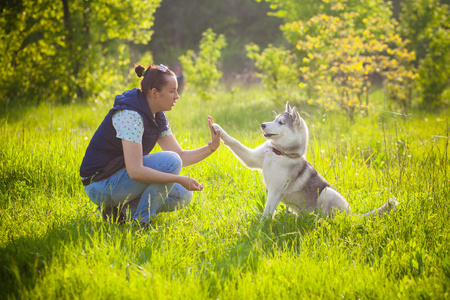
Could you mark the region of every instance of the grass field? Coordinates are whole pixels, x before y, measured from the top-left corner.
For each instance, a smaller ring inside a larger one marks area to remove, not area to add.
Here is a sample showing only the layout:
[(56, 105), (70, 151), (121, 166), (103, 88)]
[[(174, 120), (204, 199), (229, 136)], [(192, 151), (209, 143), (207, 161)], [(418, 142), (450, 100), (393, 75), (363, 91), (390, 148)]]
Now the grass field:
[[(355, 214), (323, 218), (313, 214), (291, 215), (281, 206), (272, 220), (261, 223), (259, 217), (266, 197), (261, 173), (246, 169), (224, 145), (208, 159), (181, 171), (204, 183), (206, 189), (194, 195), (194, 201), (187, 209), (158, 215), (148, 230), (131, 223), (121, 226), (103, 221), (85, 194), (77, 171), (90, 138), (113, 102), (109, 103), (92, 105), (44, 106), (4, 111), (0, 120), (0, 298), (43, 299), (275, 299), (338, 299), (445, 299), (450, 297), (450, 246), (449, 159), (448, 155), (449, 111), (433, 112), (414, 111), (406, 117), (389, 111), (382, 102), (367, 116), (357, 116), (353, 124), (343, 114), (300, 105), (299, 109), (310, 128), (308, 158), (318, 171), (346, 197)], [(204, 146), (210, 139), (206, 115), (212, 115), (217, 123), (248, 146), (256, 146), (264, 140), (259, 129), (259, 123), (273, 119), (273, 110), (281, 112), (285, 103), (275, 104), (265, 98), (261, 91), (253, 90), (219, 94), (216, 101), (206, 102), (186, 95), (168, 115), (174, 135), (185, 150)], [(357, 215), (379, 206), (392, 196), (401, 201), (398, 210), (381, 218), (365, 219)]]

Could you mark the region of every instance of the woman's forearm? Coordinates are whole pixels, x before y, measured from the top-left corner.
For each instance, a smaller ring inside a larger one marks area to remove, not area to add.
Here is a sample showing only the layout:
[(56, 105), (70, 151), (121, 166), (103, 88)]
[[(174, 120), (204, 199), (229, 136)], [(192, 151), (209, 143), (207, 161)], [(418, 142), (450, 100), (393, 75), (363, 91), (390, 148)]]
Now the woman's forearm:
[(212, 154), (214, 149), (213, 149), (208, 146), (206, 146), (193, 150), (184, 150), (180, 153), (179, 154), (182, 161), (182, 163), (183, 167), (191, 165), (196, 163), (206, 158)]
[(127, 172), (131, 179), (142, 182), (149, 183), (166, 183), (173, 182), (180, 183), (180, 175), (162, 172), (154, 169), (143, 166), (135, 168), (127, 168)]
[(176, 183), (180, 184), (185, 188), (190, 191), (201, 191), (204, 186), (191, 177), (167, 173), (156, 170), (143, 166), (143, 167), (127, 170), (128, 173), (131, 179), (142, 182), (149, 183)]

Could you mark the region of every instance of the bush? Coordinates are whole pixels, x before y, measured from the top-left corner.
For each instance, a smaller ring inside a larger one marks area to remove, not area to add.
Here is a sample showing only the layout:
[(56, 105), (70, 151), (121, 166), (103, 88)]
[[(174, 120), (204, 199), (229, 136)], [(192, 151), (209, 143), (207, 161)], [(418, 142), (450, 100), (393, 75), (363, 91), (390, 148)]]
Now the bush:
[(202, 34), (202, 38), (199, 46), (200, 50), (197, 54), (192, 50), (188, 50), (186, 54), (179, 57), (186, 80), (186, 87), (192, 89), (198, 93), (200, 97), (206, 100), (213, 99), (215, 90), (218, 84), (219, 79), (222, 77), (222, 72), (218, 70), (218, 61), (221, 56), (221, 49), (225, 47), (227, 43), (224, 35), (218, 35), (213, 32), (212, 29), (208, 29)]
[(396, 30), (398, 23), (391, 19), (392, 12), (389, 5), (385, 4), (383, 0), (372, 0), (367, 3), (373, 10), (361, 5), (354, 5), (345, 1), (329, 0), (329, 12), (315, 15), (308, 19), (289, 22), (282, 26), (282, 30), (290, 43), (295, 46), (299, 67), (300, 86), (305, 88), (310, 103), (316, 102), (328, 108), (341, 107), (352, 120), (356, 111), (365, 110), (369, 107), (369, 91), (373, 78), (380, 78), (385, 79), (386, 88), (391, 98), (396, 100), (405, 111), (411, 106), (412, 85), (417, 77), (417, 73), (413, 65), (415, 58), (415, 53), (406, 49), (405, 42), (399, 35)]
[(296, 56), (289, 50), (287, 50), (282, 47), (275, 47), (271, 45), (260, 53), (260, 48), (255, 44), (248, 44), (246, 47), (248, 57), (255, 61), (256, 68), (261, 72), (256, 75), (262, 78), (265, 87), (278, 104), (282, 104), (294, 96), (293, 92), (298, 82), (297, 66), (296, 61)]

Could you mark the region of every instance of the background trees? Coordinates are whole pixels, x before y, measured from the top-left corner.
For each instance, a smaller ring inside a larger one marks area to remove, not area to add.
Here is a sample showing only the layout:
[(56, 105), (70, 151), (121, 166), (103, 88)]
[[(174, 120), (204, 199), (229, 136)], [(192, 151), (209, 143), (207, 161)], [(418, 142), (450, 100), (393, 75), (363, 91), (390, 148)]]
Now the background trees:
[(238, 73), (247, 72), (253, 68), (253, 64), (246, 56), (245, 45), (252, 42), (262, 47), (266, 47), (269, 43), (276, 44), (285, 43), (280, 31), (281, 19), (266, 14), (270, 11), (269, 3), (258, 3), (253, 0), (227, 0), (221, 1), (199, 0), (172, 0), (161, 2), (161, 6), (157, 9), (154, 28), (156, 29), (148, 48), (158, 60), (169, 65), (177, 65), (179, 56), (185, 54), (188, 49), (197, 49), (203, 33), (210, 27), (215, 33), (224, 35), (228, 43), (221, 53), (220, 65), (226, 79), (233, 77)]
[(217, 66), (218, 60), (221, 56), (221, 51), (226, 45), (226, 40), (224, 34), (218, 35), (209, 28), (202, 35), (202, 39), (200, 42), (199, 51), (197, 54), (192, 50), (188, 50), (186, 54), (179, 57), (188, 85), (192, 86), (191, 91), (195, 91), (202, 99), (214, 99), (214, 90), (217, 86), (218, 82), (222, 75)]
[(401, 39), (396, 30), (398, 24), (391, 17), (390, 7), (381, 0), (365, 1), (364, 7), (343, 1), (330, 0), (326, 3), (331, 5), (328, 14), (318, 14), (305, 21), (300, 21), (284, 24), (283, 29), (288, 40), (296, 46), (300, 64), (301, 85), (306, 85), (307, 94), (310, 102), (315, 101), (327, 107), (337, 106), (342, 108), (352, 120), (356, 109), (367, 109), (369, 105), (369, 90), (375, 78), (382, 78), (391, 98), (397, 100), (406, 111), (409, 106), (411, 98), (412, 81), (417, 77), (412, 62), (415, 58), (414, 52), (408, 52), (405, 46), (405, 42)]
[(261, 78), (269, 94), (281, 105), (288, 99), (295, 98), (299, 95), (295, 93), (296, 89), (291, 88), (298, 83), (298, 65), (295, 54), (289, 50), (282, 47), (277, 47), (270, 45), (262, 51), (259, 46), (253, 43), (246, 46), (248, 57), (254, 61), (256, 67), (260, 72), (256, 74)]
[[(152, 62), (163, 63), (175, 68), (190, 49), (197, 49), (204, 32), (209, 28), (215, 33), (226, 37), (227, 46), (222, 47), (214, 62), (215, 69), (227, 83), (237, 78), (237, 74), (251, 74), (256, 69), (274, 98), (283, 97), (302, 98), (307, 101), (329, 107), (342, 107), (351, 117), (356, 110), (370, 106), (369, 91), (374, 84), (383, 86), (389, 99), (395, 100), (405, 113), (410, 107), (413, 99), (419, 95), (425, 105), (438, 105), (447, 98), (442, 96), (449, 84), (449, 11), (448, 0), (395, 0), (391, 2), (383, 0), (300, 0), (184, 1), (180, 0), (166, 1), (156, 0), (141, 2), (135, 0), (123, 2), (116, 0), (35, 0), (8, 0), (0, 4), (0, 51), (5, 54), (0, 57), (0, 102), (20, 101), (27, 102), (52, 101), (66, 103), (89, 99), (94, 100), (98, 97), (137, 84), (132, 70), (133, 62), (147, 64)], [(198, 84), (201, 91), (202, 80), (190, 78), (191, 87)], [(193, 59), (189, 65), (185, 59), (185, 68), (199, 68)], [(197, 70), (197, 74), (206, 74), (206, 70)]]
[(418, 90), (424, 103), (434, 105), (440, 102), (442, 94), (449, 83), (449, 72), (450, 53), (446, 50), (450, 44), (449, 6), (442, 1), (432, 0), (410, 1), (393, 1), (394, 6), (389, 2), (378, 0), (359, 1), (355, 0), (325, 0), (319, 1), (305, 0), (300, 3), (294, 0), (266, 0), (274, 11), (272, 14), (283, 19), (285, 23), (282, 27), (282, 31), (289, 42), (297, 48), (298, 60), (301, 65), (299, 71), (300, 85), (305, 87), (310, 102), (314, 101), (326, 106), (332, 106), (335, 102), (348, 113), (352, 119), (355, 108), (366, 107), (369, 103), (368, 92), (375, 79), (381, 79), (390, 99), (395, 100), (406, 113), (411, 106), (414, 90)]
[(161, 0), (140, 1), (98, 0), (55, 1), (49, 0), (13, 0), (2, 4), (0, 22), (0, 50), (3, 54), (0, 60), (1, 73), (0, 78), (0, 87), (3, 101), (22, 101), (27, 102), (48, 100), (65, 103), (79, 99), (93, 97), (118, 81), (124, 81), (123, 68), (129, 66), (130, 59), (129, 44), (146, 43), (151, 39), (154, 13)]
[(441, 100), (441, 96), (444, 90), (448, 85), (450, 78), (450, 53), (448, 50), (450, 47), (450, 12), (448, 4), (441, 4), (436, 0), (421, 0), (417, 1), (405, 0), (401, 8), (400, 20), (401, 24), (401, 36), (408, 40), (407, 48), (417, 53), (417, 58), (416, 65), (418, 66), (420, 75), (418, 81), (421, 92), (421, 96), (424, 103), (433, 106), (437, 105)]

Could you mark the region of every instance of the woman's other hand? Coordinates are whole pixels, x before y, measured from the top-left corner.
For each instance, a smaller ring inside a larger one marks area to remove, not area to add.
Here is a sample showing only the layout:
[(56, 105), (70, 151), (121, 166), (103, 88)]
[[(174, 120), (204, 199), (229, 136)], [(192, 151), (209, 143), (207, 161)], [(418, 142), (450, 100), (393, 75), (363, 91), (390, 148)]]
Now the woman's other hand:
[(178, 183), (182, 185), (185, 188), (190, 191), (202, 191), (203, 187), (203, 185), (199, 183), (194, 179), (190, 177), (184, 176), (180, 176), (180, 178), (178, 181)]

